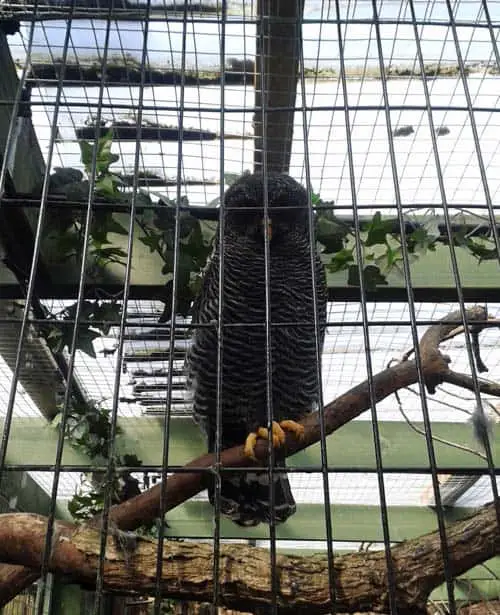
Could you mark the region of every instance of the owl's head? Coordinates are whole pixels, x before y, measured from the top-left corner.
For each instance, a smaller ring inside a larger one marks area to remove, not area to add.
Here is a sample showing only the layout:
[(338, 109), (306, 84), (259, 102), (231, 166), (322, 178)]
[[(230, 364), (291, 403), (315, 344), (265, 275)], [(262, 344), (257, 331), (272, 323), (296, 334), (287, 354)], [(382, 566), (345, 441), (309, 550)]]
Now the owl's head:
[(269, 225), (266, 225), (264, 218), (264, 178), (262, 174), (254, 174), (246, 173), (230, 186), (224, 196), (225, 218), (225, 230), (263, 242), (266, 232), (273, 245), (293, 235), (307, 235), (309, 227), (308, 222), (309, 215), (306, 189), (287, 174), (269, 173), (267, 177), (268, 213)]

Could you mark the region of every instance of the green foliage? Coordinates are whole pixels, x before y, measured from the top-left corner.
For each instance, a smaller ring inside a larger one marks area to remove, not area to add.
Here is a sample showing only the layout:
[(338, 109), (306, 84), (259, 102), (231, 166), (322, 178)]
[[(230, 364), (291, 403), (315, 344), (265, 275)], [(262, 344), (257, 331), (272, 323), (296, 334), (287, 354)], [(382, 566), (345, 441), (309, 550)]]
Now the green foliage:
[[(93, 341), (97, 338), (108, 334), (111, 326), (119, 324), (122, 306), (117, 300), (84, 300), (82, 304), (79, 319), (76, 340), (76, 348), (90, 356), (96, 358)], [(77, 307), (77, 303), (73, 303), (58, 313), (52, 313), (47, 310), (44, 324), (38, 325), (39, 333), (45, 340), (52, 352), (61, 353), (66, 347), (70, 352), (72, 340)]]
[[(437, 215), (430, 211), (424, 220), (415, 220), (405, 216), (406, 231), (401, 235), (398, 219), (384, 217), (377, 211), (370, 220), (364, 220), (358, 228), (334, 215), (334, 202), (324, 202), (318, 193), (311, 192), (311, 204), (317, 208), (316, 223), (316, 236), (321, 247), (328, 271), (335, 273), (345, 270), (347, 284), (360, 286), (360, 272), (366, 289), (371, 291), (388, 283), (388, 274), (403, 276), (404, 254), (412, 263), (430, 251), (434, 251), (438, 243), (447, 244), (447, 238), (440, 234)], [(178, 204), (175, 199), (163, 199), (153, 208), (149, 194), (140, 191), (134, 197), (143, 210), (135, 217), (144, 232), (138, 239), (152, 252), (159, 254), (164, 262), (162, 272), (165, 286), (160, 298), (166, 305), (160, 321), (168, 321), (172, 316), (174, 285), (174, 269), (176, 272), (175, 313), (185, 316), (189, 314), (193, 301), (201, 288), (202, 274), (213, 245), (217, 223), (197, 220), (188, 210), (189, 203), (184, 195)], [(134, 196), (124, 190), (124, 181), (109, 168), (119, 160), (119, 155), (111, 153), (113, 135), (111, 128), (94, 143), (80, 141), (82, 162), (88, 179), (82, 182), (80, 172), (73, 169), (59, 169), (52, 178), (56, 191), (67, 195), (80, 192), (75, 188), (89, 183), (93, 178), (96, 195), (103, 201), (129, 203)], [(99, 210), (93, 212), (90, 230), (88, 274), (95, 277), (111, 263), (125, 264), (127, 255), (123, 249), (112, 245), (108, 237), (109, 233), (128, 235), (128, 230), (115, 219), (111, 211)], [(57, 238), (55, 244), (60, 260), (81, 258), (84, 227), (83, 216), (77, 215), (69, 219), (63, 216), (53, 221)], [(499, 258), (492, 238), (472, 236), (458, 229), (453, 236), (453, 244), (465, 249), (480, 262)], [(65, 334), (58, 330), (53, 330), (46, 336), (52, 347), (59, 349), (68, 344)], [(82, 334), (81, 347), (90, 350), (94, 333), (88, 331)], [(239, 176), (227, 173), (224, 180), (230, 185)], [(220, 202), (216, 199), (209, 205), (214, 206)], [(362, 263), (357, 263), (359, 251)]]
[[(94, 403), (82, 404), (73, 400), (68, 411), (65, 427), (64, 436), (76, 447), (92, 458), (102, 462), (108, 458), (109, 452), (109, 442), (111, 422), (110, 415), (110, 410)], [(60, 425), (61, 417), (59, 413), (53, 423), (55, 425)]]
[[(134, 455), (125, 454), (113, 457), (111, 479), (108, 480), (106, 472), (90, 472), (82, 475), (82, 481), (77, 492), (68, 503), (68, 509), (75, 520), (84, 520), (94, 516), (103, 510), (106, 492), (110, 492), (111, 503), (115, 504), (130, 498), (139, 493), (138, 481), (127, 471), (118, 471), (114, 469), (117, 465), (130, 466), (141, 466), (143, 462)], [(94, 403), (81, 404), (72, 398), (69, 406), (64, 427), (64, 436), (73, 446), (86, 454), (97, 464), (102, 465), (107, 463), (110, 457), (111, 411), (100, 404)], [(61, 411), (52, 422), (53, 426), (60, 429), (63, 425)], [(120, 428), (116, 425), (116, 433), (120, 434)]]
[[(440, 237), (436, 216), (430, 216), (425, 223), (411, 224), (402, 238), (398, 220), (393, 218), (383, 218), (380, 212), (376, 212), (371, 219), (361, 223), (359, 232), (354, 226), (336, 217), (333, 212), (333, 203), (330, 209), (326, 209), (318, 194), (312, 194), (312, 204), (318, 207), (316, 220), (317, 230), (316, 235), (324, 256), (332, 256), (326, 263), (327, 270), (332, 273), (347, 271), (347, 284), (360, 287), (360, 269), (362, 273), (364, 286), (369, 291), (374, 291), (379, 287), (388, 284), (387, 277), (391, 272), (403, 276), (403, 255), (406, 250), (410, 261), (414, 261), (428, 250), (433, 251)], [(361, 253), (361, 269), (357, 257), (357, 242)]]
[[(127, 471), (117, 472), (113, 466), (120, 465), (138, 466), (143, 464), (135, 455), (123, 455), (123, 457), (117, 456), (112, 466), (111, 480), (108, 480), (105, 472), (91, 472), (81, 475), (81, 483), (77, 492), (68, 502), (68, 510), (75, 520), (86, 520), (102, 512), (104, 508), (106, 493), (110, 493), (111, 504), (117, 504), (139, 493), (138, 481)], [(143, 529), (142, 534), (147, 536), (147, 530)], [(75, 445), (70, 436), (68, 439)], [(100, 453), (95, 459), (101, 458)], [(104, 458), (103, 462), (108, 461)]]
[[(194, 298), (199, 291), (201, 282), (201, 275), (211, 251), (215, 235), (216, 223), (202, 222), (183, 209), (189, 205), (185, 196), (177, 207), (176, 200), (168, 200), (160, 201), (161, 207), (154, 210), (147, 210), (137, 218), (144, 234), (138, 239), (153, 252), (157, 252), (162, 258), (164, 263), (162, 270), (164, 276), (165, 288), (161, 298), (165, 305), (165, 310), (161, 320), (166, 321), (171, 318), (174, 271), (175, 267), (177, 272), (176, 305), (175, 312), (184, 316), (188, 314)], [(179, 245), (176, 251), (176, 241)], [(177, 260), (174, 259), (177, 251)]]
[[(91, 180), (93, 180), (95, 195), (103, 202), (131, 204), (133, 193), (124, 191), (125, 184), (120, 177), (110, 170), (110, 166), (119, 160), (119, 156), (111, 152), (113, 134), (110, 129), (94, 143), (80, 140), (81, 158), (87, 178), (84, 182), (77, 179), (76, 170), (72, 169), (57, 170), (51, 178), (51, 192), (64, 195), (69, 199), (82, 201), (87, 199)], [(112, 212), (100, 209), (92, 212), (89, 234), (89, 244), (87, 270), (89, 276), (95, 278), (111, 263), (126, 264), (127, 253), (122, 249), (110, 244), (109, 233), (128, 235), (128, 229), (122, 226), (115, 218)], [(80, 263), (83, 254), (86, 212), (80, 210), (71, 209), (61, 215), (48, 215), (48, 235), (52, 238), (51, 256), (57, 262), (64, 262), (71, 258)], [(151, 200), (147, 194), (139, 193), (135, 196), (137, 204), (150, 206)]]

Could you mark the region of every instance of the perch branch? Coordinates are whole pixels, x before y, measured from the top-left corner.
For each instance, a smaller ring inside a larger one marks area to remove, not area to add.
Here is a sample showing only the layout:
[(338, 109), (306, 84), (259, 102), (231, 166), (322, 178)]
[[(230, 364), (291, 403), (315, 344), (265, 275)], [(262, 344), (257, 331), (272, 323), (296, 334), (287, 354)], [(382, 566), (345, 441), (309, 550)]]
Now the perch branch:
[[(161, 484), (157, 485), (133, 498), (111, 508), (109, 520), (122, 530), (132, 530), (157, 518), (160, 512), (160, 502)], [(423, 336), (419, 346), (425, 380), (430, 389), (450, 377), (449, 360), (440, 353), (439, 344), (456, 328), (455, 324), (450, 325), (443, 322), (431, 326)], [(179, 505), (205, 488), (204, 477), (200, 469), (213, 467), (215, 459), (213, 454), (207, 454), (187, 464), (182, 473), (177, 473), (167, 479), (165, 513)], [(325, 432), (329, 435), (370, 407), (371, 403), (369, 386), (366, 380), (324, 407)], [(406, 360), (373, 376), (374, 402), (378, 402), (397, 391), (418, 381), (417, 367), (414, 361)], [(319, 413), (312, 413), (302, 420), (305, 430), (305, 438), (300, 442), (287, 432), (285, 446), (286, 456), (291, 455), (319, 441), (321, 436), (319, 418)], [(15, 584), (16, 592), (33, 582), (33, 572), (28, 569), (17, 569), (17, 577), (4, 584), (3, 566), (0, 566), (0, 607), (13, 597), (12, 588)], [(252, 464), (244, 454), (242, 445), (221, 452), (221, 467), (247, 467)], [(487, 315), (484, 307), (474, 307), (466, 311), (469, 322), (487, 321)], [(268, 453), (267, 442), (259, 440), (255, 449), (255, 454), (262, 464), (267, 459)], [(459, 312), (453, 312), (444, 318), (443, 321), (456, 321), (460, 316)]]
[[(419, 347), (424, 375), (427, 384), (434, 388), (450, 374), (449, 361), (439, 350), (439, 344), (456, 328), (456, 324), (446, 324), (446, 321), (456, 321), (460, 316), (460, 312), (453, 312), (445, 317), (442, 322), (432, 325), (422, 337)], [(120, 529), (131, 530), (158, 517), (160, 510), (160, 502), (161, 482), (152, 488), (133, 498), (111, 508), (109, 517)], [(203, 473), (195, 470), (214, 466), (214, 454), (207, 454), (187, 464), (182, 473), (177, 473), (167, 479), (165, 512), (167, 512), (201, 491), (205, 488)], [(324, 407), (325, 433), (329, 435), (369, 408), (371, 404), (368, 381), (364, 381)], [(414, 361), (405, 361), (384, 370), (373, 377), (373, 389), (376, 403), (397, 391), (418, 381), (417, 367)], [(287, 432), (285, 448), (287, 457), (321, 440), (320, 415), (317, 411), (305, 417), (301, 422), (305, 429), (304, 439), (300, 442), (291, 434)], [(248, 467), (252, 462), (245, 456), (242, 445), (221, 452), (221, 467)], [(466, 311), (469, 322), (487, 321), (487, 314), (484, 307), (473, 307)], [(255, 450), (255, 456), (264, 463), (268, 456), (268, 444), (263, 440), (258, 440)]]
[[(391, 550), (396, 580), (395, 596), (399, 614), (424, 613), (430, 592), (445, 580), (439, 533), (435, 531), (424, 536), (404, 542)], [(269, 553), (266, 549), (223, 543), (220, 547), (220, 583), (219, 594), (224, 605), (241, 610), (252, 610), (259, 606), (269, 606), (272, 601), (272, 585)], [(334, 557), (336, 610), (347, 612), (373, 610), (379, 612), (389, 612), (387, 568), (384, 551), (372, 551)], [(327, 613), (332, 609), (328, 588), (328, 560), (326, 555), (308, 556), (292, 556), (277, 554), (275, 571), (279, 588), (277, 599), (279, 611), (294, 613)], [(161, 590), (163, 597), (196, 601), (211, 600), (213, 593), (213, 550), (211, 545), (167, 540), (164, 545)], [(447, 528), (447, 540), (452, 574), (456, 576), (499, 553), (500, 530), (496, 521), (495, 506), (490, 504), (473, 516), (450, 524)], [(94, 588), (100, 555), (100, 536), (97, 530), (84, 526), (71, 530), (67, 525), (56, 522), (54, 543), (49, 568), (55, 575), (65, 575), (87, 588)], [(107, 544), (103, 570), (104, 590), (123, 594), (132, 593), (147, 594), (155, 591), (157, 542), (139, 538), (133, 554), (124, 554), (109, 537)], [(16, 513), (0, 515), (0, 559), (13, 564), (21, 564), (35, 570), (42, 564), (47, 518), (38, 515)]]
[[(454, 372), (450, 370), (447, 373), (443, 374), (443, 382), (451, 384), (473, 391), (475, 390), (473, 378), (470, 375)], [(500, 383), (488, 381), (482, 379), (478, 379), (478, 388), (481, 393), (497, 397), (500, 397)]]

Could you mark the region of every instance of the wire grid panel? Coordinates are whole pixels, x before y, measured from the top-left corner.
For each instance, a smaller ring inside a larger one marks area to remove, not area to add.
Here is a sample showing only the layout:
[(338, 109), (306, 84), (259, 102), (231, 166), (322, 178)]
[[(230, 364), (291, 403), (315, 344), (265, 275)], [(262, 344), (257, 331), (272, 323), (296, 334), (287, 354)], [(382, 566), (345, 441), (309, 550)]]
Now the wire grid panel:
[[(499, 202), (498, 95), (500, 2), (305, 2), (303, 22), (289, 170), (290, 174), (327, 201), (333, 201), (336, 212), (348, 217), (380, 211), (387, 217), (429, 213), (457, 220), (471, 212), (477, 225), (493, 221)], [(6, 7), (33, 12), (22, 14), (20, 32), (8, 38), (19, 76), (30, 88), (31, 121), (48, 172), (70, 167), (88, 173), (80, 148), (82, 140), (91, 141), (113, 126), (114, 172), (137, 191), (139, 177), (147, 194), (193, 206), (216, 206), (234, 176), (253, 168), (259, 110), (255, 104), (254, 61), (259, 59), (258, 8), (244, 3), (217, 4), (213, 16), (179, 8), (173, 16), (158, 2), (110, 9), (96, 7), (84, 14), (77, 3), (56, 6), (62, 19), (42, 19), (54, 6), (44, 1), (33, 6), (4, 3)], [(112, 420), (158, 413), (174, 420), (190, 412), (190, 400), (185, 391), (184, 360), (189, 345), (188, 318), (157, 326), (163, 303), (127, 299), (127, 279), (152, 278), (162, 270), (152, 264), (146, 271), (134, 257), (142, 247), (133, 235), (125, 254), (128, 276), (116, 276), (123, 283), (126, 316), (92, 344), (97, 358), (77, 350), (62, 352), (69, 379), (84, 397), (110, 407)], [(414, 303), (408, 278), (406, 303), (329, 301), (321, 370), (323, 399), (326, 403), (410, 349), (432, 321), (464, 307), (460, 279), (456, 279), (459, 303)], [(383, 475), (381, 467), (369, 474), (333, 474), (289, 474), (297, 504), (369, 504), (377, 506), (429, 505), (437, 472), (432, 460), (430, 475)], [(400, 394), (400, 408), (391, 397), (358, 419), (401, 421), (401, 407), (410, 421), (466, 421), (476, 406), (477, 394), (460, 395), (449, 385), (428, 398), (417, 386)], [(35, 415), (37, 403), (24, 391), (31, 377), (11, 365), (16, 353), (0, 369), (7, 401), (11, 380), (18, 386), (18, 394), (1, 405), (4, 417)], [(55, 473), (32, 471), (42, 488), (55, 498), (69, 498), (78, 484), (78, 470), (66, 471), (58, 458)], [(496, 480), (480, 477), (457, 501), (463, 506), (479, 506), (496, 494)], [(442, 347), (453, 356), (455, 370), (475, 374), (468, 346), (457, 337)], [(498, 329), (482, 333), (482, 356), (493, 374), (498, 373)], [(52, 312), (74, 302), (76, 295), (68, 302), (52, 299), (41, 304)], [(272, 521), (268, 546), (275, 562), (277, 542)], [(219, 518), (214, 516), (214, 550), (220, 542)], [(129, 20), (131, 7), (144, 12), (142, 21)], [(88, 280), (82, 268), (75, 284), (82, 290)], [(30, 283), (24, 287), (30, 301), (37, 293)], [(245, 75), (237, 85), (229, 79), (234, 72)], [(490, 315), (498, 316), (498, 304), (488, 305)], [(173, 72), (177, 84), (160, 82)], [(456, 611), (449, 584), (450, 612)], [(383, 543), (387, 550), (392, 545), (388, 532)], [(102, 607), (99, 591), (93, 612)], [(172, 280), (179, 280), (179, 263)], [(167, 139), (169, 129), (178, 136)]]
[[(296, 100), (307, 106), (307, 114), (296, 113), (291, 173), (304, 181), (304, 120), (306, 124), (311, 184), (326, 200), (335, 200), (337, 207), (352, 207), (344, 123), (344, 106), (351, 106), (351, 140), (358, 204), (373, 207), (395, 205), (380, 78), (376, 78), (379, 60), (373, 23), (360, 23), (372, 15), (369, 3), (345, 3), (341, 3), (344, 62), (348, 70), (347, 89), (344, 93), (339, 80), (306, 79), (304, 97), (299, 87)], [(125, 77), (140, 64), (144, 37), (143, 26), (130, 22), (113, 24), (105, 50), (106, 21), (94, 20), (73, 22), (66, 61), (79, 69), (81, 85), (65, 86), (58, 113), (58, 137), (52, 157), (52, 165), (81, 168), (80, 153), (74, 132), (101, 109), (102, 121), (135, 121), (139, 86), (132, 83), (113, 88), (112, 63), (122, 66)], [(404, 73), (418, 70), (416, 42), (407, 3), (381, 3), (379, 13), (383, 60), (388, 72), (388, 98), (402, 204), (440, 207), (441, 201), (431, 137), (421, 79)], [(490, 37), (499, 35), (496, 28), (489, 29), (481, 3), (454, 3), (456, 25), (451, 29), (444, 5), (416, 2), (415, 9), (423, 61), (427, 67), (454, 68), (457, 64), (457, 51), (451, 31), (456, 32), (462, 63), (470, 74), (467, 83), (492, 200), (497, 201), (499, 156), (496, 135), (498, 127), (498, 76), (495, 72), (495, 48)], [(444, 79), (429, 79), (428, 85), (434, 128), (438, 133), (438, 151), (449, 205), (483, 205), (477, 213), (485, 214), (485, 197), (470, 123), (471, 119), (459, 71), (451, 71)], [(147, 33), (147, 69), (184, 67), (188, 70), (209, 71), (220, 63), (221, 30), (215, 19), (213, 24), (191, 18), (186, 29), (185, 55), (181, 58), (183, 27), (181, 20), (165, 23), (152, 21)], [(238, 173), (252, 166), (253, 87), (227, 85), (224, 89), (224, 133), (229, 137), (224, 144), (224, 173)], [(338, 38), (332, 4), (306, 3), (303, 38), (304, 69), (339, 71)], [(10, 42), (14, 57), (23, 64), (29, 51), (35, 78), (38, 64), (42, 68), (61, 59), (66, 29), (62, 23), (44, 22), (35, 25), (32, 49), (27, 49), (30, 34), (28, 26)], [(183, 128), (220, 132), (221, 87), (211, 85), (183, 89)], [(182, 179), (218, 180), (220, 175), (219, 143), (215, 141), (194, 140), (183, 144)], [(166, 126), (178, 125), (179, 87), (155, 87), (152, 82), (143, 95), (142, 120)], [(156, 139), (141, 142), (139, 170), (175, 180), (177, 165), (177, 149)], [(33, 117), (42, 151), (50, 147), (50, 118), (54, 111), (57, 80), (40, 78), (44, 86), (32, 91)], [(255, 21), (229, 16), (225, 28), (225, 56), (252, 59), (255, 52)], [(85, 81), (85, 69), (101, 60), (104, 52), (111, 67), (101, 96), (97, 81)], [(190, 203), (204, 205), (219, 197), (218, 185), (189, 187), (185, 190)], [(133, 171), (135, 145), (134, 141), (115, 144), (124, 174)], [(500, 10), (497, 2), (489, 2), (490, 18), (494, 24)], [(175, 187), (165, 191), (175, 197)]]

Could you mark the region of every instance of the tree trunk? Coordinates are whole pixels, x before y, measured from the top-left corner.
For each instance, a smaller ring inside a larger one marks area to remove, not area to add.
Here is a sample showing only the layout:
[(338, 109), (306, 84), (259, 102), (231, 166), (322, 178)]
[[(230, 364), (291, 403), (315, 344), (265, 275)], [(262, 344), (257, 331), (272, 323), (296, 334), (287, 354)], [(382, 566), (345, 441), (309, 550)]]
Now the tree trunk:
[[(427, 614), (426, 605), (430, 591), (445, 581), (444, 564), (438, 531), (402, 543), (391, 550), (396, 586), (389, 588), (385, 552), (356, 552), (336, 557), (333, 562), (337, 612), (375, 611), (379, 613), (389, 612), (389, 591), (394, 595), (399, 615)], [(268, 550), (239, 544), (220, 544), (220, 600), (224, 606), (242, 611), (252, 611), (272, 605), (272, 582)], [(330, 612), (333, 606), (330, 597), (327, 555), (291, 556), (277, 554), (274, 573), (278, 586), (277, 605), (280, 612), (305, 614)], [(178, 600), (211, 601), (213, 594), (213, 550), (211, 545), (166, 540), (163, 551), (160, 587), (163, 597)], [(108, 538), (103, 569), (104, 590), (121, 594), (151, 595), (155, 591), (157, 570), (156, 561), (157, 543), (138, 537), (136, 545), (129, 553), (122, 550), (127, 542), (116, 536)], [(450, 572), (456, 576), (497, 554), (500, 546), (500, 533), (495, 505), (490, 504), (473, 516), (447, 526), (447, 542)], [(87, 588), (94, 587), (99, 564), (100, 531), (83, 525), (75, 530), (57, 521), (49, 565), (50, 571), (65, 576)], [(0, 560), (36, 569), (42, 565), (47, 519), (37, 515), (16, 513), (2, 515), (0, 526)]]

